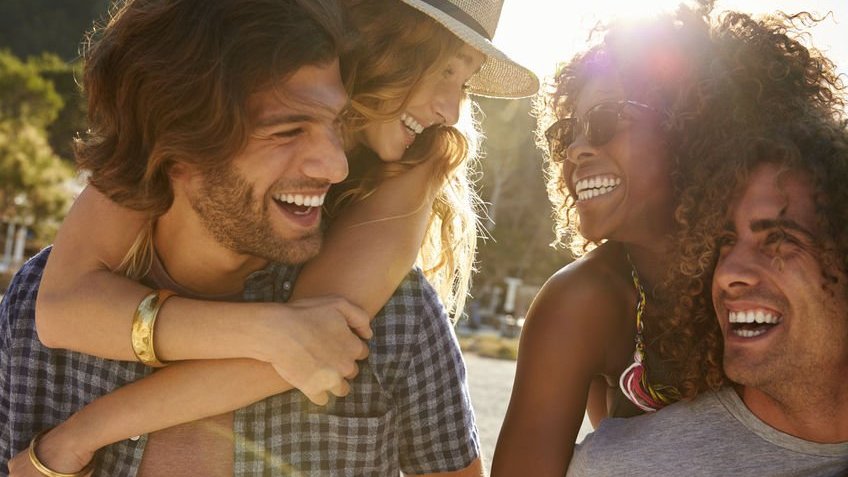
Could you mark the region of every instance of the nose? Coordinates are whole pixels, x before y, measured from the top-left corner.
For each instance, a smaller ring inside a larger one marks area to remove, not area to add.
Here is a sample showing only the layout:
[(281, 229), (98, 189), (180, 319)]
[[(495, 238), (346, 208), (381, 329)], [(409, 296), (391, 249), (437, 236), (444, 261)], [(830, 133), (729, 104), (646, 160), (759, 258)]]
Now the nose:
[(713, 286), (725, 291), (754, 286), (759, 282), (759, 275), (757, 271), (757, 267), (756, 258), (751, 250), (743, 244), (737, 243), (721, 253), (715, 268), (713, 279)]
[(348, 176), (348, 164), (346, 155), (342, 146), (343, 142), (337, 127), (329, 125), (316, 131), (310, 149), (302, 166), (302, 172), (308, 177), (332, 183), (339, 183)]
[(432, 106), (436, 115), (440, 117), (442, 125), (451, 126), (455, 125), (458, 121), (459, 117), (461, 103), (464, 97), (464, 93), (463, 88), (451, 84), (440, 87), (434, 96)]
[(585, 160), (595, 156), (595, 148), (589, 144), (588, 139), (582, 134), (578, 134), (574, 141), (566, 147), (566, 161), (570, 162), (576, 165)]

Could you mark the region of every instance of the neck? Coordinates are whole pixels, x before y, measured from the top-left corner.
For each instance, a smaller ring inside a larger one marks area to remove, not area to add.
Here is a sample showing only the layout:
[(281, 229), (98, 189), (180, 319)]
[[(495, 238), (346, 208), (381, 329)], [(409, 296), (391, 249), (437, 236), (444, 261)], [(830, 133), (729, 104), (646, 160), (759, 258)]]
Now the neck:
[(782, 432), (808, 441), (820, 443), (841, 443), (848, 442), (848, 408), (843, 404), (848, 398), (848, 387), (842, 378), (832, 380), (827, 386), (797, 383), (793, 386), (784, 386), (784, 389), (768, 390), (759, 389), (749, 386), (738, 386), (736, 390), (749, 410), (766, 424)]
[(172, 279), (180, 285), (200, 295), (212, 295), (235, 294), (242, 290), (246, 277), (266, 265), (268, 261), (252, 256), (238, 253), (224, 247), (207, 231), (189, 204), (178, 195), (175, 199), (172, 207), (157, 220), (154, 236), (154, 246), (161, 262)]
[(669, 246), (668, 240), (662, 239), (648, 245), (643, 245), (631, 243), (626, 243), (622, 244), (625, 248), (631, 260), (639, 275), (641, 281), (645, 282), (643, 286), (659, 284), (664, 277), (666, 271)]

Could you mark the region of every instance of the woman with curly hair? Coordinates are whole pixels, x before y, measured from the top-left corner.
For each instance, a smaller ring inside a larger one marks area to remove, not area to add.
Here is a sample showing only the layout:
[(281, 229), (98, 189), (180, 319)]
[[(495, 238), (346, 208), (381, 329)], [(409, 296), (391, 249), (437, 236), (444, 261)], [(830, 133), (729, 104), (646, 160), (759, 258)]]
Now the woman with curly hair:
[[(539, 85), (535, 76), (494, 48), (488, 40), (498, 21), (500, 2), (444, 2), (436, 6), (417, 0), (350, 0), (347, 5), (360, 39), (352, 52), (342, 58), (342, 72), (350, 93), (350, 106), (342, 127), (352, 173), (329, 198), (331, 222), (321, 253), (305, 266), (294, 286), (292, 300), (336, 293), (373, 315), (379, 311), (421, 254), (419, 262), (451, 310), (460, 312), (468, 286), (476, 241), (476, 196), (468, 177), (477, 149), (477, 134), (471, 121), (468, 93), (507, 98), (533, 95)], [(170, 432), (178, 424), (207, 419), (192, 428), (212, 440), (227, 412), (293, 388), (286, 370), (300, 366), (285, 345), (276, 343), (272, 357), (255, 352), (269, 337), (242, 335), (262, 327), (245, 327), (245, 323), (266, 319), (278, 328), (286, 325), (286, 314), (278, 309), (273, 316), (256, 316), (257, 308), (244, 304), (172, 298), (162, 307), (157, 325), (157, 353), (163, 361), (174, 360), (172, 365), (94, 402), (45, 436), (43, 443), (53, 436), (78, 437), (71, 429), (97, 425), (97, 447), (149, 432), (148, 449), (187, 434)], [(119, 196), (107, 198), (90, 188), (78, 200), (58, 236), (41, 285), (37, 305), (38, 336), (45, 344), (114, 360), (137, 361), (127, 340), (133, 312), (151, 288), (130, 280), (144, 278), (156, 263), (154, 217), (127, 209)], [(329, 393), (344, 397), (351, 389), (344, 379), (338, 386), (306, 389), (309, 400), (325, 405)], [(224, 336), (225, 340), (204, 342), (186, 334), (168, 331), (182, 321), (204, 328), (203, 336)], [(94, 447), (80, 455), (69, 456), (81, 467), (91, 459)], [(295, 128), (278, 131), (281, 138), (295, 138), (300, 131)], [(221, 385), (237, 375), (243, 387)], [(84, 143), (79, 154), (83, 167), (89, 150)], [(167, 403), (148, 399), (149, 395), (167, 396)], [(480, 466), (478, 458), (466, 470), (473, 473)], [(305, 324), (315, 318), (308, 315), (295, 317)], [(314, 207), (319, 204), (303, 204), (293, 197), (296, 207)], [(229, 217), (229, 221), (249, 221), (249, 217)], [(358, 330), (361, 337), (368, 338), (371, 330)], [(221, 386), (208, 393), (211, 382)], [(253, 349), (238, 345), (251, 342)], [(93, 66), (86, 73), (98, 74)]]
[(613, 24), (602, 41), (561, 68), (550, 93), (540, 101), (540, 127), (547, 126), (549, 191), (557, 216), (558, 232), (580, 258), (553, 275), (532, 303), (523, 331), (513, 392), (496, 451), (492, 475), (563, 475), (568, 467), (585, 411), (595, 427), (605, 417), (627, 417), (655, 410), (722, 385), (721, 338), (715, 318), (692, 299), (703, 291), (703, 282), (683, 282), (677, 272), (710, 265), (708, 257), (686, 249), (692, 241), (679, 242), (674, 235), (686, 232), (700, 219), (692, 210), (717, 206), (708, 190), (700, 196), (682, 192), (697, 189), (703, 177), (692, 170), (717, 157), (718, 145), (750, 141), (774, 124), (783, 124), (788, 113), (831, 103), (838, 84), (831, 63), (790, 37), (792, 23), (778, 19), (755, 20), (741, 13), (729, 13), (717, 21), (710, 17), (711, 4), (697, 11), (682, 7), (677, 12), (634, 24)]

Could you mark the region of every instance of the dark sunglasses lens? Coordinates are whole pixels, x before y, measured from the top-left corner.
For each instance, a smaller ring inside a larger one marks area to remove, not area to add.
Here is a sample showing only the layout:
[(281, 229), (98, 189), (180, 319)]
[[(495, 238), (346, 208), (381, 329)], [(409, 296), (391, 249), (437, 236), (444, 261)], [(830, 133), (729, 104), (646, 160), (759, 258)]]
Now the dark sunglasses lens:
[(574, 141), (574, 120), (570, 118), (566, 118), (558, 121), (546, 131), (545, 135), (547, 139), (549, 148), (555, 159), (563, 159), (567, 148)]
[(588, 125), (587, 132), (587, 139), (592, 146), (600, 146), (605, 144), (613, 138), (617, 130), (618, 116), (618, 112), (616, 109), (602, 108), (598, 108), (588, 112), (586, 121)]

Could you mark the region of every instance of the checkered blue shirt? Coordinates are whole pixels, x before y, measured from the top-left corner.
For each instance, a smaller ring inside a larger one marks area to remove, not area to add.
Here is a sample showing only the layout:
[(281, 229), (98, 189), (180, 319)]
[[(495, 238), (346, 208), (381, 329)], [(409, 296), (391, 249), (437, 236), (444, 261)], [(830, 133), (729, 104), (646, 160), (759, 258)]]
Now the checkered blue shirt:
[[(441, 472), (464, 468), (479, 455), (479, 442), (469, 398), (464, 366), (454, 332), (434, 290), (417, 270), (410, 273), (372, 323), (374, 337), (369, 341), (370, 357), (360, 364), (360, 373), (352, 383), (352, 392), (344, 398), (333, 398), (326, 407), (314, 406), (299, 390), (280, 394), (234, 412), (235, 476), (384, 476)], [(34, 321), (36, 295), (49, 252), (47, 248), (28, 261), (13, 279), (0, 307), (0, 475), (8, 476), (7, 460), (25, 448), (34, 433), (57, 424), (94, 399), (146, 375), (151, 369), (134, 362), (110, 361), (75, 352), (48, 349), (38, 341)], [(298, 270), (274, 264), (251, 275), (245, 283), (245, 301), (286, 301)], [(145, 435), (135, 441), (127, 439), (109, 446), (100, 453), (95, 476), (136, 476), (146, 442)]]

